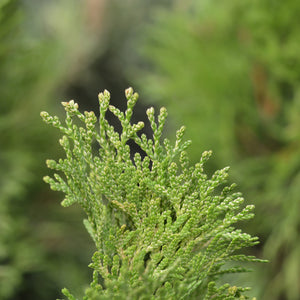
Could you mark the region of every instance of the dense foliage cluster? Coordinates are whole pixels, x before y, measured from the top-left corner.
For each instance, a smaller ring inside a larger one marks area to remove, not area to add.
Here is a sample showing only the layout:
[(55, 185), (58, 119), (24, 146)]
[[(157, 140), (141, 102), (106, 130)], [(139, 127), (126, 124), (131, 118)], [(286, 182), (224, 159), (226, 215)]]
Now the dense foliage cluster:
[[(226, 285), (216, 285), (215, 281), (223, 274), (247, 271), (239, 263), (246, 261), (262, 261), (252, 256), (241, 254), (238, 250), (257, 244), (258, 239), (235, 228), (236, 223), (253, 217), (253, 205), (242, 206), (244, 200), (239, 192), (233, 192), (235, 185), (226, 186), (228, 167), (217, 171), (209, 178), (202, 169), (212, 153), (208, 151), (203, 153), (199, 162), (194, 165), (190, 164), (186, 149), (190, 145), (190, 141), (183, 142), (184, 126), (177, 131), (175, 146), (167, 139), (161, 139), (167, 115), (166, 108), (161, 108), (157, 120), (153, 107), (146, 111), (153, 133), (153, 139), (148, 139), (145, 134), (137, 134), (143, 128), (144, 123), (131, 124), (131, 118), (138, 95), (130, 88), (125, 91), (128, 109), (124, 112), (109, 104), (110, 96), (108, 91), (99, 94), (100, 111), (98, 124), (96, 115), (92, 112), (79, 113), (78, 106), (73, 100), (62, 103), (66, 111), (65, 123), (45, 112), (41, 113), (43, 120), (57, 128), (63, 133), (60, 143), (66, 154), (66, 159), (47, 160), (48, 167), (60, 172), (51, 177), (47, 176), (43, 179), (55, 190), (65, 192), (65, 198), (62, 202), (63, 207), (78, 203), (88, 216), (84, 223), (95, 243), (97, 250), (93, 256), (91, 266), (94, 270), (93, 280), (83, 299), (247, 299), (244, 293), (248, 288)], [(118, 118), (122, 126), (122, 133), (117, 133), (107, 120), (105, 115), (108, 110)], [(139, 153), (132, 153), (128, 144), (129, 140), (133, 141), (145, 152), (144, 156)], [(62, 292), (71, 300), (76, 298), (65, 288)], [(239, 262), (237, 267), (233, 262)]]

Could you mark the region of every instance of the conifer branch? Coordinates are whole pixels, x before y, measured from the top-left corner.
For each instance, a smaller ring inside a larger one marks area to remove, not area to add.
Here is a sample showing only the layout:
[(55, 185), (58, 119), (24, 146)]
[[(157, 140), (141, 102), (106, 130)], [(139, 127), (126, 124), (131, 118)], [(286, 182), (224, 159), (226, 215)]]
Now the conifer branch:
[[(210, 179), (204, 172), (204, 165), (211, 155), (211, 151), (204, 152), (196, 166), (190, 164), (186, 150), (191, 141), (183, 142), (185, 127), (178, 129), (174, 146), (167, 139), (161, 140), (163, 128), (166, 122), (167, 112), (165, 108), (161, 109), (156, 122), (154, 108), (147, 109), (147, 114), (153, 133), (153, 139), (147, 139), (145, 135), (137, 135), (145, 123), (132, 124), (131, 119), (138, 95), (130, 88), (125, 91), (127, 106), (125, 113), (109, 104), (110, 96), (108, 91), (99, 94), (100, 111), (98, 120), (93, 112), (80, 113), (77, 105), (73, 100), (62, 103), (66, 112), (65, 124), (45, 112), (41, 113), (43, 120), (60, 130), (63, 135), (59, 142), (66, 153), (66, 158), (58, 161), (47, 160), (48, 167), (60, 173), (43, 177), (53, 190), (60, 191), (66, 195), (61, 205), (68, 206), (78, 203), (88, 216), (84, 223), (95, 243), (97, 248), (90, 265), (94, 270), (93, 280), (83, 299), (248, 299), (243, 293), (248, 289), (227, 285), (217, 287), (215, 282), (221, 274), (248, 271), (240, 266), (225, 265), (229, 262), (263, 262), (259, 259), (242, 254), (236, 251), (258, 244), (258, 239), (234, 227), (237, 222), (253, 218), (254, 205), (243, 206), (243, 199), (240, 193), (233, 193), (234, 185), (223, 187), (227, 182), (229, 167), (216, 171)], [(121, 134), (117, 133), (105, 118), (108, 109), (119, 119), (122, 126)], [(139, 153), (135, 153), (132, 161), (127, 140), (133, 140), (147, 154), (143, 159)], [(68, 290), (64, 289), (63, 293), (70, 300), (76, 299)], [(81, 126), (72, 121), (76, 118), (81, 121)], [(97, 152), (92, 149), (99, 147)]]

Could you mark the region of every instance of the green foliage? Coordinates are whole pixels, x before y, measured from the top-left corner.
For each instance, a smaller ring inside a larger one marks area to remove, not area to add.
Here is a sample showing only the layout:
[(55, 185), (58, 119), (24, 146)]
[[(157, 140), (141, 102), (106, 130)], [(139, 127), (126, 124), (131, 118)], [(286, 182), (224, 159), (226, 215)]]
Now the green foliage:
[(298, 24), (300, 9), (300, 2), (296, 0), (280, 1), (267, 0), (223, 1), (216, 0), (198, 1), (191, 0), (183, 4), (179, 1), (174, 1), (170, 8), (155, 13), (151, 24), (143, 35), (143, 56), (151, 67), (144, 73), (139, 70), (134, 70), (134, 74), (141, 81), (140, 88), (149, 98), (166, 103), (170, 113), (177, 122), (186, 124), (188, 137), (192, 139), (194, 147), (191, 151), (191, 160), (196, 162), (199, 152), (207, 146), (217, 154), (213, 166), (218, 168), (226, 163), (232, 166), (234, 180), (255, 204), (257, 209), (257, 217), (248, 229), (260, 235), (263, 241), (260, 251), (273, 262), (259, 271), (256, 278), (261, 300), (278, 299), (299, 300), (300, 263), (299, 207), (300, 179), (299, 173), (300, 165), (299, 137), (300, 127), (300, 87), (299, 40), (300, 32)]
[[(204, 165), (211, 155), (211, 151), (205, 151), (202, 155), (200, 161), (194, 165), (190, 163), (186, 150), (191, 141), (183, 142), (185, 127), (181, 127), (176, 134), (176, 141), (174, 145), (167, 139), (161, 140), (163, 128), (166, 122), (167, 112), (163, 107), (156, 118), (153, 107), (146, 111), (153, 133), (153, 139), (147, 139), (145, 134), (139, 135), (138, 132), (144, 127), (144, 123), (131, 124), (131, 118), (138, 96), (130, 87), (125, 92), (127, 100), (127, 110), (123, 112), (109, 104), (110, 96), (108, 91), (99, 94), (100, 111), (98, 124), (97, 118), (93, 112), (80, 113), (77, 105), (73, 100), (62, 103), (66, 112), (65, 125), (56, 117), (42, 111), (41, 116), (45, 122), (59, 129), (63, 134), (60, 143), (66, 154), (66, 159), (47, 160), (48, 167), (60, 172), (44, 178), (53, 190), (64, 192), (65, 198), (61, 204), (66, 207), (78, 203), (88, 216), (84, 223), (95, 243), (97, 251), (94, 253), (90, 267), (94, 269), (93, 280), (83, 299), (247, 299), (243, 292), (249, 289), (224, 284), (217, 288), (215, 282), (222, 274), (246, 272), (241, 262), (263, 261), (254, 257), (241, 254), (239, 250), (258, 244), (258, 239), (235, 228), (235, 223), (253, 218), (253, 205), (243, 206), (244, 200), (239, 192), (233, 192), (235, 185), (226, 186), (228, 175), (228, 167), (217, 171), (210, 177), (205, 174)], [(108, 110), (118, 118), (122, 126), (122, 132), (118, 134), (106, 119), (105, 115)], [(146, 154), (143, 158), (139, 153), (132, 154), (128, 143), (132, 139)], [(62, 293), (71, 300), (76, 298), (65, 288)]]
[[(26, 151), (18, 151), (18, 147), (12, 147), (16, 142), (17, 136), (13, 135), (11, 130), (18, 114), (16, 109), (13, 114), (10, 109), (13, 104), (11, 93), (17, 87), (11, 88), (13, 84), (8, 80), (12, 75), (12, 68), (16, 60), (17, 55), (16, 51), (16, 45), (20, 46), (23, 44), (19, 42), (19, 25), (21, 16), (18, 7), (18, 1), (13, 0), (9, 1), (0, 1), (0, 76), (1, 80), (0, 91), (0, 199), (0, 298), (5, 299), (12, 295), (22, 281), (22, 274), (27, 271), (34, 268), (40, 257), (36, 247), (32, 245), (34, 240), (29, 237), (25, 237), (27, 233), (27, 222), (24, 216), (15, 217), (14, 212), (18, 211), (15, 200), (25, 192), (24, 186), (33, 178), (28, 170), (28, 166), (33, 162)], [(23, 251), (19, 251), (20, 247)]]

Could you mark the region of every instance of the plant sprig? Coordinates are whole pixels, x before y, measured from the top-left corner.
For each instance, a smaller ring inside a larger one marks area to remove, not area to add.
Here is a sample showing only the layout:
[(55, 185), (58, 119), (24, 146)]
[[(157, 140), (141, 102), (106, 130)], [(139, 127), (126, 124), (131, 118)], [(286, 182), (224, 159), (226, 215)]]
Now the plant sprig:
[[(217, 288), (215, 282), (221, 274), (245, 272), (245, 267), (228, 265), (227, 262), (263, 261), (252, 256), (236, 253), (240, 249), (258, 244), (258, 239), (235, 228), (235, 223), (253, 218), (253, 205), (242, 206), (244, 201), (240, 193), (233, 193), (234, 185), (226, 186), (229, 167), (216, 171), (210, 179), (204, 172), (204, 165), (211, 155), (211, 151), (205, 151), (197, 164), (191, 166), (186, 150), (191, 141), (183, 142), (185, 126), (177, 131), (174, 147), (167, 138), (162, 141), (162, 133), (167, 117), (167, 110), (162, 107), (156, 121), (154, 108), (148, 108), (147, 114), (153, 133), (152, 140), (138, 133), (144, 126), (143, 122), (132, 124), (131, 119), (138, 96), (131, 87), (124, 92), (127, 99), (127, 109), (124, 113), (110, 104), (110, 95), (108, 91), (99, 94), (100, 111), (98, 120), (93, 112), (80, 113), (77, 105), (73, 100), (62, 103), (66, 112), (65, 124), (61, 123), (58, 118), (42, 111), (41, 116), (46, 123), (58, 128), (63, 134), (60, 143), (66, 153), (66, 158), (58, 161), (47, 160), (48, 167), (64, 175), (55, 174), (43, 178), (54, 190), (61, 191), (66, 195), (61, 205), (68, 206), (77, 203), (82, 207), (88, 218), (83, 222), (95, 242), (97, 249), (90, 265), (94, 270), (93, 280), (83, 299), (248, 299), (243, 294), (247, 289), (224, 285)], [(107, 110), (111, 111), (119, 120), (122, 126), (122, 132), (118, 134), (105, 118)], [(147, 154), (143, 159), (139, 153), (135, 153), (132, 160), (128, 140), (133, 140)], [(70, 300), (76, 299), (64, 288), (63, 292)], [(74, 122), (74, 118), (80, 119), (82, 126)]]

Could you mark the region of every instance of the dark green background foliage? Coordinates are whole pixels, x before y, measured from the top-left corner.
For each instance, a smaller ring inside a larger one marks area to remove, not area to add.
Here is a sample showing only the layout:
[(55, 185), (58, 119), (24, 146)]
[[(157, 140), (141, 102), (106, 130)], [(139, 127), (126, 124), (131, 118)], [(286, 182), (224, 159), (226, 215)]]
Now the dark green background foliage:
[[(247, 277), (258, 299), (295, 300), (299, 299), (300, 262), (299, 216), (299, 136), (300, 118), (299, 79), (300, 75), (299, 56), (299, 21), (300, 5), (298, 0), (240, 0), (137, 1), (80, 1), (0, 0), (0, 244), (0, 299), (54, 299), (62, 286), (78, 288), (78, 296), (82, 291), (81, 285), (90, 282), (90, 275), (85, 272), (92, 248), (88, 245), (89, 238), (80, 224), (81, 214), (76, 208), (62, 210), (56, 197), (40, 179), (45, 172), (44, 161), (47, 157), (57, 157), (54, 133), (41, 123), (39, 116), (40, 110), (56, 111), (58, 102), (75, 98), (83, 109), (96, 106), (95, 95), (106, 87), (111, 91), (114, 99), (122, 99), (123, 90), (130, 85), (137, 86), (142, 98), (136, 112), (137, 119), (141, 119), (145, 103), (155, 102), (167, 107), (175, 128), (182, 124), (187, 125), (187, 137), (193, 140), (191, 156), (195, 162), (204, 150), (213, 149), (215, 156), (210, 162), (211, 169), (232, 165), (231, 174), (250, 202), (256, 204), (256, 218), (247, 225), (247, 230), (260, 237), (261, 243), (256, 250), (259, 257), (268, 258), (272, 262)], [(125, 108), (123, 100), (117, 107)]]

